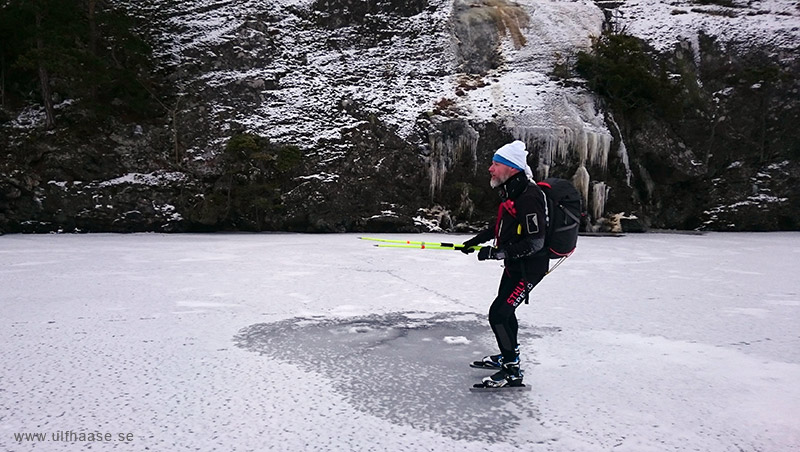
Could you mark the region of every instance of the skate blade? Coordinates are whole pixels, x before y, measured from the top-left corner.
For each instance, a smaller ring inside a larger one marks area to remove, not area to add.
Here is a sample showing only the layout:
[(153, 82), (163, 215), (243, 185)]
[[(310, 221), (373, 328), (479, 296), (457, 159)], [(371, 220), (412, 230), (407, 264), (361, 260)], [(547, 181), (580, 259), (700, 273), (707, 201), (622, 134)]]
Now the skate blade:
[(469, 388), (471, 392), (493, 392), (516, 391), (530, 391), (531, 387), (523, 384), (522, 385), (516, 386), (490, 387), (483, 386), (477, 385)]
[(472, 363), (471, 362), (470, 367), (479, 369), (494, 370), (499, 370), (501, 367), (488, 366), (475, 364), (476, 363)]

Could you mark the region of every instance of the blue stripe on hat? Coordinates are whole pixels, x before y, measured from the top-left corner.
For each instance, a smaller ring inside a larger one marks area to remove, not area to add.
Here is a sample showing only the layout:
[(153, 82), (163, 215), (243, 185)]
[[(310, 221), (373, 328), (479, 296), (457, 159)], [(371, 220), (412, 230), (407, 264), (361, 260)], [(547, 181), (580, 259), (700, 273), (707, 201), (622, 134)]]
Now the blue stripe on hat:
[(524, 169), (507, 159), (500, 155), (496, 153), (494, 155), (492, 160), (497, 162), (508, 166), (518, 170), (520, 171), (524, 171)]

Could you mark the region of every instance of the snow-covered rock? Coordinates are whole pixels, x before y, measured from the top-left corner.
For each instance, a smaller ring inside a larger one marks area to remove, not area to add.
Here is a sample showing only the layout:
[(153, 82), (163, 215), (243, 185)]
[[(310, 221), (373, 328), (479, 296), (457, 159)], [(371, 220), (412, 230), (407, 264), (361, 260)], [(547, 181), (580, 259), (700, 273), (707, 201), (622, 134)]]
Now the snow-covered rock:
[[(603, 217), (631, 211), (653, 227), (726, 229), (740, 222), (743, 228), (796, 228), (800, 223), (794, 179), (799, 133), (786, 124), (800, 116), (797, 50), (800, 34), (798, 9), (789, 0), (676, 2), (653, 0), (606, 2), (554, 0), (417, 0), (413, 1), (297, 0), (182, 0), (114, 1), (138, 18), (153, 46), (159, 69), (173, 89), (166, 125), (119, 125), (128, 131), (86, 145), (115, 156), (116, 164), (89, 176), (98, 187), (131, 173), (184, 172), (183, 178), (172, 180), (170, 198), (181, 219), (171, 229), (282, 229), (320, 231), (367, 230), (444, 230), (483, 223), (494, 213), (495, 198), (489, 191), (485, 169), (495, 148), (516, 138), (525, 141), (537, 177), (557, 176), (572, 179), (584, 195), (591, 225)], [(614, 110), (571, 70), (579, 52), (587, 52), (604, 30), (623, 31), (645, 41), (655, 65), (664, 68), (691, 106), (666, 119), (656, 109), (643, 115)], [(746, 178), (756, 175), (760, 168), (786, 161), (789, 180), (778, 181), (772, 194), (784, 220), (778, 223), (742, 222), (735, 217), (718, 224), (711, 213), (752, 196), (731, 198), (740, 182), (724, 170), (734, 161), (745, 161)], [(22, 215), (56, 225), (62, 221), (54, 218), (49, 197), (59, 197), (71, 175), (36, 176), (57, 184), (26, 186), (0, 179), (0, 192), (21, 194), (6, 206), (0, 227), (17, 231)], [(225, 149), (233, 136), (261, 136), (273, 159), (285, 146), (299, 149), (303, 160), (280, 174), (264, 170), (258, 149), (232, 167)], [(3, 130), (12, 134), (28, 133), (37, 109), (29, 108)], [(107, 221), (65, 226), (106, 231)], [(32, 145), (10, 140), (17, 150)], [(381, 215), (392, 204), (394, 216)], [(77, 195), (70, 182), (65, 191)], [(424, 218), (418, 213), (440, 210)], [(712, 190), (721, 185), (735, 190)]]

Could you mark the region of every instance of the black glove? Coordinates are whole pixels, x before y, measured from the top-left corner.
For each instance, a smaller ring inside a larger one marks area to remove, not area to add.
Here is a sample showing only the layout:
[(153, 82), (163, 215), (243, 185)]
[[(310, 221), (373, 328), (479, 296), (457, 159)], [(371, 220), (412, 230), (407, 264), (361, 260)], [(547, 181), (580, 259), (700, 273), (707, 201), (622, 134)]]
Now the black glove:
[(466, 254), (469, 254), (475, 251), (475, 250), (471, 248), (478, 245), (483, 242), (481, 242), (478, 237), (474, 237), (474, 238), (468, 240), (463, 243), (463, 247), (458, 249), (463, 253)]
[(478, 260), (481, 261), (491, 259), (497, 260), (501, 260), (505, 258), (505, 252), (491, 246), (487, 246), (482, 248), (481, 248), (478, 254)]

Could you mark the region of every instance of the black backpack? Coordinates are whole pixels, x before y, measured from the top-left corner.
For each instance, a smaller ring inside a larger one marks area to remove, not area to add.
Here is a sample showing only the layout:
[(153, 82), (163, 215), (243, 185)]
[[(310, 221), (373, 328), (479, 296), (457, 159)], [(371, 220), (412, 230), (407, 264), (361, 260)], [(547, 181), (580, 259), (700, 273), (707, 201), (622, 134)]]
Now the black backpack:
[(549, 178), (537, 183), (546, 196), (548, 213), (545, 245), (548, 255), (552, 259), (558, 259), (570, 256), (576, 247), (581, 218), (583, 215), (581, 195), (570, 181), (558, 178)]

